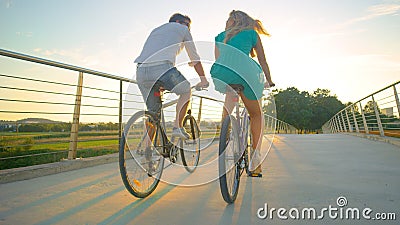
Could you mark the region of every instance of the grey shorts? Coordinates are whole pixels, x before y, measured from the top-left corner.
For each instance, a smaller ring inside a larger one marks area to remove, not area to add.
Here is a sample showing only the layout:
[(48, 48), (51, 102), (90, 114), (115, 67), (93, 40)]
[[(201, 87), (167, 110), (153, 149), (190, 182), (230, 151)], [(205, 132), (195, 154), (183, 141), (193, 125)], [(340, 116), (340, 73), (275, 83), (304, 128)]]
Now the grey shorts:
[(143, 66), (139, 64), (136, 71), (136, 79), (144, 100), (146, 104), (148, 110), (154, 113), (159, 113), (161, 109), (162, 105), (161, 98), (159, 92), (160, 87), (170, 91), (175, 94), (179, 95), (190, 92), (190, 84), (187, 80), (173, 65), (169, 63), (159, 65), (151, 66)]

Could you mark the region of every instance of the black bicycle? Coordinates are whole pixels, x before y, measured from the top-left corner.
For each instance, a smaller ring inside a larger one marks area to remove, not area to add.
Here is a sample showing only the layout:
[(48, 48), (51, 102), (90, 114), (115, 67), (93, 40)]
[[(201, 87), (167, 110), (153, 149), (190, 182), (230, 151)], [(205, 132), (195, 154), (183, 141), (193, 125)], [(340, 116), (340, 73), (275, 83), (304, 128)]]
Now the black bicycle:
[(194, 172), (199, 162), (200, 152), (200, 137), (201, 133), (198, 125), (195, 119), (191, 114), (191, 110), (189, 109), (183, 121), (183, 126), (190, 135), (189, 139), (185, 140), (173, 137), (169, 140), (165, 126), (164, 114), (162, 109), (160, 114), (156, 115), (148, 111), (140, 111), (134, 114), (128, 121), (124, 128), (119, 148), (119, 164), (121, 176), (126, 189), (133, 195), (140, 198), (144, 198), (152, 193), (156, 188), (160, 180), (164, 167), (166, 158), (172, 163), (176, 163), (180, 154), (182, 163), (186, 170), (191, 173)]

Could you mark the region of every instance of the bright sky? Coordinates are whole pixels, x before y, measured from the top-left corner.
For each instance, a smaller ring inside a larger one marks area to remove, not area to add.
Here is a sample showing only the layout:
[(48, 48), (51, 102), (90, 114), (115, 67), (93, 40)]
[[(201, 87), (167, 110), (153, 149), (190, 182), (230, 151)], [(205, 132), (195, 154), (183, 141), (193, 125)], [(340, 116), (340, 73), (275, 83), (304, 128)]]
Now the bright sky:
[[(282, 89), (293, 86), (301, 90), (312, 91), (322, 87), (328, 89), (343, 102), (355, 101), (400, 79), (400, 0), (282, 0), (278, 1), (266, 0), (235, 0), (225, 1), (207, 0), (197, 1), (177, 0), (173, 1), (87, 0), (0, 0), (0, 48), (105, 72), (126, 77), (133, 78), (135, 71), (134, 59), (139, 53), (148, 34), (153, 28), (167, 22), (172, 13), (179, 12), (189, 15), (192, 20), (191, 30), (195, 41), (212, 41), (219, 32), (223, 31), (229, 12), (233, 9), (245, 11), (254, 18), (260, 19), (272, 36), (262, 38), (273, 81)], [(0, 56), (0, 68), (19, 69)], [(186, 76), (196, 76), (194, 71)]]

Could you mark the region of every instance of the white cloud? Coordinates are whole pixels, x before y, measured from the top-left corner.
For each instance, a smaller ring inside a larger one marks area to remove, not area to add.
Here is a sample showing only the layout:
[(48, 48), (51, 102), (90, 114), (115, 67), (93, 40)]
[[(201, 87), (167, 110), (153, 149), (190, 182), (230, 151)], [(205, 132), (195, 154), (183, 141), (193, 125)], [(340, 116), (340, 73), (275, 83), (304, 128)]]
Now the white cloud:
[(360, 17), (354, 18), (341, 25), (343, 26), (350, 25), (359, 22), (370, 20), (379, 17), (389, 15), (397, 15), (398, 12), (400, 12), (400, 5), (399, 1), (395, 1), (395, 2), (388, 4), (390, 3), (386, 3), (370, 6), (366, 11), (366, 15), (364, 15)]
[(16, 35), (23, 37), (28, 37), (29, 38), (33, 36), (33, 32), (24, 32), (18, 31), (17, 30)]
[(2, 1), (7, 9), (12, 7), (13, 1), (11, 0), (2, 0)]
[(98, 48), (92, 49), (85, 47), (80, 47), (69, 49), (52, 49), (34, 48), (33, 51), (38, 55), (42, 56), (47, 59), (76, 66), (99, 71), (112, 73), (116, 73), (116, 70), (123, 65), (121, 65), (121, 59), (118, 54), (109, 49), (105, 49), (99, 50)]
[[(88, 60), (86, 60), (81, 48), (76, 48), (68, 50), (58, 49), (48, 49), (36, 48), (32, 50), (41, 55), (42, 55), (51, 60), (56, 60), (69, 61), (65, 63), (74, 63), (79, 62), (81, 63)], [(78, 65), (81, 66), (83, 65)]]

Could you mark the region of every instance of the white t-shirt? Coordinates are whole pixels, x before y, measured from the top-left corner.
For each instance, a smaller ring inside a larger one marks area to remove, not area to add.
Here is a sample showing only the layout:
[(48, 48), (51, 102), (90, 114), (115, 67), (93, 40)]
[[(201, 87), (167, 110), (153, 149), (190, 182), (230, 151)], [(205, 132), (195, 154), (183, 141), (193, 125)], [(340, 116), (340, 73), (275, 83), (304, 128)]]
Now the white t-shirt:
[(200, 61), (200, 58), (198, 54), (195, 46), (190, 32), (187, 26), (174, 22), (170, 22), (154, 29), (149, 36), (146, 41), (142, 50), (141, 54), (135, 59), (135, 63), (152, 63), (157, 62), (168, 61), (175, 65), (176, 56), (182, 51), (184, 46), (191, 61), (190, 65), (193, 65)]

